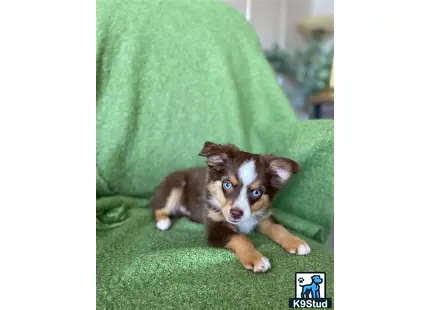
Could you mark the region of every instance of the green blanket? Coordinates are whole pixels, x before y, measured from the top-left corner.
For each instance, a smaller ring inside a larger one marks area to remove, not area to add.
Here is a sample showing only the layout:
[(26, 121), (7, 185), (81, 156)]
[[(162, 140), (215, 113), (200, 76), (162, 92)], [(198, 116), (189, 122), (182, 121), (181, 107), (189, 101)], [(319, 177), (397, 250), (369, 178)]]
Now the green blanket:
[[(219, 0), (178, 0), (172, 1), (142, 0), (97, 0), (97, 148), (96, 152), (97, 212), (97, 307), (101, 309), (202, 309), (206, 308), (269, 309), (285, 309), (294, 293), (294, 273), (302, 271), (325, 271), (327, 275), (327, 296), (333, 296), (333, 254), (325, 247), (333, 222), (333, 121), (298, 121), (263, 54), (255, 33), (241, 14)], [(308, 241), (313, 249), (309, 257), (297, 257), (286, 253), (277, 245), (260, 235), (251, 236), (258, 249), (271, 260), (272, 268), (267, 274), (253, 274), (242, 268), (231, 252), (206, 247), (202, 226), (180, 218), (170, 231), (158, 232), (151, 217), (148, 203), (153, 191), (163, 177), (174, 170), (204, 164), (203, 159), (197, 155), (206, 140), (234, 143), (250, 153), (269, 152), (294, 158), (301, 164), (302, 170), (281, 192), (274, 203), (279, 220)]]

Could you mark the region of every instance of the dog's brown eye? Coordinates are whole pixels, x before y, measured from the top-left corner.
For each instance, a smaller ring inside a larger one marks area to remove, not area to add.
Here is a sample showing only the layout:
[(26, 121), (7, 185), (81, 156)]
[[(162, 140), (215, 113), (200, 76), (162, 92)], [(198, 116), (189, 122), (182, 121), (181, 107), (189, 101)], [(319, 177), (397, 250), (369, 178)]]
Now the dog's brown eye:
[(227, 180), (223, 182), (223, 188), (228, 191), (232, 189), (233, 186), (231, 182)]

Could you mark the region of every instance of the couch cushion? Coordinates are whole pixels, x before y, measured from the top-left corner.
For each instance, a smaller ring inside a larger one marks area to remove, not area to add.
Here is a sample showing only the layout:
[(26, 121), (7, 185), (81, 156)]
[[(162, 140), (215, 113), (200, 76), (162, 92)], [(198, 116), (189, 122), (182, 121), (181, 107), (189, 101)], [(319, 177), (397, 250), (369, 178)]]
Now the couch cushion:
[(148, 209), (134, 209), (131, 217), (124, 225), (110, 230), (98, 231), (97, 236), (97, 308), (102, 309), (266, 309), (288, 309), (288, 299), (294, 297), (295, 272), (327, 272), (327, 297), (333, 297), (333, 255), (329, 250), (308, 239), (312, 249), (311, 255), (305, 257), (288, 254), (280, 247), (260, 234), (251, 235), (251, 239), (260, 252), (270, 259), (273, 268), (264, 274), (256, 274), (243, 268), (230, 251), (208, 247), (205, 242), (203, 226), (183, 218), (175, 221), (171, 230), (162, 232), (156, 229)]

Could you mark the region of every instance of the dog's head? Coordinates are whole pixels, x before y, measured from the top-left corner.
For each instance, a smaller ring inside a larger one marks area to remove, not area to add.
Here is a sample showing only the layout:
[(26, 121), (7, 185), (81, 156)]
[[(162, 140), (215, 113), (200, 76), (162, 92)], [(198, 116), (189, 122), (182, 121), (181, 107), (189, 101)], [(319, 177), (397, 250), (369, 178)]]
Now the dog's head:
[(276, 194), (292, 175), (299, 171), (299, 164), (290, 158), (278, 157), (267, 154), (253, 154), (242, 151), (234, 145), (230, 144), (216, 144), (212, 142), (206, 142), (198, 155), (206, 157), (206, 163), (208, 167), (208, 180), (207, 184), (210, 195), (209, 200), (210, 204), (220, 210), (227, 221), (234, 224), (239, 224), (244, 221), (248, 220), (251, 216), (261, 216), (267, 213), (270, 204)]
[(315, 275), (311, 277), (313, 283), (318, 284), (322, 283), (323, 281), (319, 275)]

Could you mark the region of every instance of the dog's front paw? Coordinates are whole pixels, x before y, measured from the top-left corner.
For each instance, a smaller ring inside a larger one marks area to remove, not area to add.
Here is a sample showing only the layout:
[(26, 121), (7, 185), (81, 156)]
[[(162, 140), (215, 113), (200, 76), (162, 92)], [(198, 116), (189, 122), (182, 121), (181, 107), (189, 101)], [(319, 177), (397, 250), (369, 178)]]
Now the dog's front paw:
[(284, 242), (283, 245), (284, 249), (291, 254), (302, 255), (308, 255), (311, 251), (310, 246), (304, 241), (298, 238), (291, 238), (287, 240), (289, 241)]
[(156, 223), (156, 227), (160, 230), (163, 231), (167, 230), (171, 227), (172, 223), (170, 219), (169, 218), (165, 218), (165, 219), (160, 220)]
[(262, 273), (265, 272), (271, 268), (271, 266), (270, 262), (268, 258), (263, 256), (259, 256), (250, 261), (246, 262), (243, 264), (246, 269), (251, 270), (254, 272), (258, 273)]

